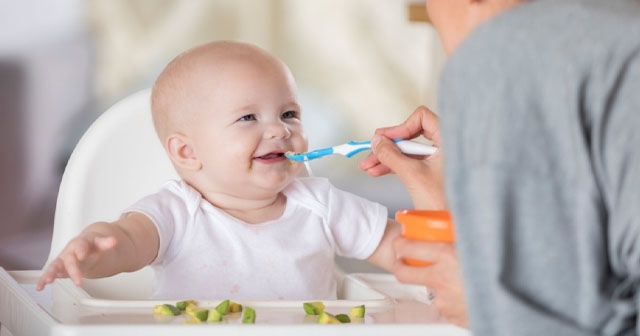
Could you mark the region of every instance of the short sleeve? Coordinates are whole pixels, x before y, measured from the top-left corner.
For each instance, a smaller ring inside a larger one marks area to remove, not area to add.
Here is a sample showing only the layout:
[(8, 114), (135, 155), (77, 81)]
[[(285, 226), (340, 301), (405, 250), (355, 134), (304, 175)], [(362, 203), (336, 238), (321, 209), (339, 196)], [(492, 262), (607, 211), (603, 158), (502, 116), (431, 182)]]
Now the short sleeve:
[(381, 240), (386, 227), (388, 216), (388, 210), (382, 205), (345, 191), (339, 189), (328, 183), (328, 212), (327, 223), (333, 236), (336, 247), (336, 253), (341, 256), (358, 259), (366, 259), (375, 251)]
[(179, 248), (179, 243), (184, 235), (186, 225), (180, 225), (187, 222), (189, 217), (189, 208), (186, 201), (184, 186), (179, 181), (171, 181), (164, 184), (160, 191), (154, 194), (145, 197), (135, 203), (124, 211), (124, 213), (135, 212), (141, 213), (147, 216), (153, 223), (157, 229), (159, 237), (159, 247), (156, 258), (152, 263), (152, 265), (160, 264), (167, 260), (171, 260), (177, 253)]

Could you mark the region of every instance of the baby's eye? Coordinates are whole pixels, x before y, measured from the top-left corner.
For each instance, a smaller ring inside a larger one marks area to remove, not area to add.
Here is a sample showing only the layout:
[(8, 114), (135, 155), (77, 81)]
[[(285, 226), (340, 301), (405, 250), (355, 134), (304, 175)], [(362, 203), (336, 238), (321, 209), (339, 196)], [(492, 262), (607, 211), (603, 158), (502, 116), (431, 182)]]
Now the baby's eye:
[(251, 121), (256, 120), (256, 118), (254, 114), (249, 114), (244, 116), (243, 115), (240, 119), (239, 117), (239, 121)]
[(285, 119), (297, 118), (298, 116), (298, 112), (293, 110), (289, 111), (287, 111), (282, 114), (282, 118)]

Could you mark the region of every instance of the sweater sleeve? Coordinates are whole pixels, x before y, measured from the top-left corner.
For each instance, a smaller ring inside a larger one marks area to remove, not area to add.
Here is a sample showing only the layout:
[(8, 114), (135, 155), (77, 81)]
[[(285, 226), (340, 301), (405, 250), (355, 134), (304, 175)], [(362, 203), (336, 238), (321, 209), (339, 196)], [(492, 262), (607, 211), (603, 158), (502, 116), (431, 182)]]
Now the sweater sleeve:
[[(636, 318), (640, 308), (640, 159), (640, 87), (640, 56), (631, 58), (618, 58), (617, 66), (609, 68), (595, 84), (593, 91), (606, 92), (606, 110), (594, 123), (600, 127), (593, 129), (593, 140), (597, 148), (601, 148), (594, 164), (604, 196), (608, 211), (606, 220), (608, 250), (612, 271), (618, 280), (612, 292), (613, 298), (617, 304), (617, 311), (627, 311), (627, 318)], [(640, 334), (640, 326), (636, 325), (636, 334)], [(598, 83), (609, 84), (609, 90)], [(635, 57), (640, 50), (636, 50)]]

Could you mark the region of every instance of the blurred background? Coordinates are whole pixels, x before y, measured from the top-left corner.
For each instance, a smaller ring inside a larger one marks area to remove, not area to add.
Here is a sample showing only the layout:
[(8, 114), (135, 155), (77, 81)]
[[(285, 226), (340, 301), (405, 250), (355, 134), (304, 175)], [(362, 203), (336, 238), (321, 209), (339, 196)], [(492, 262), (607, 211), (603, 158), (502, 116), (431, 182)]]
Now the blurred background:
[[(289, 65), (297, 81), (310, 148), (326, 147), (352, 140), (369, 140), (376, 128), (399, 123), (420, 104), (436, 107), (437, 78), (445, 58), (437, 36), (425, 17), (422, 1), (398, 0), (160, 0), (0, 0), (0, 250), (0, 266), (10, 270), (40, 269), (48, 257), (58, 187), (67, 160), (77, 141), (93, 121), (112, 104), (141, 89), (150, 87), (162, 68), (181, 51), (210, 40), (229, 39), (253, 43), (273, 53)], [(328, 177), (336, 186), (386, 205), (392, 217), (395, 210), (412, 207), (408, 194), (394, 175), (372, 179), (356, 167), (365, 154), (360, 154), (351, 159), (335, 156), (313, 161), (311, 167), (314, 175)], [(354, 272), (371, 270), (364, 263), (339, 260), (343, 267)]]

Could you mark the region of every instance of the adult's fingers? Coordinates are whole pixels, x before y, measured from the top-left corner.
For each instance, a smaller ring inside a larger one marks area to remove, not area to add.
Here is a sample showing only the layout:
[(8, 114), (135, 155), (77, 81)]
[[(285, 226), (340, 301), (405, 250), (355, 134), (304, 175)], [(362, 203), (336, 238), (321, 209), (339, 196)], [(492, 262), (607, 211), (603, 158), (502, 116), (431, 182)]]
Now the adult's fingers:
[(415, 174), (421, 171), (423, 166), (422, 160), (411, 157), (401, 152), (394, 142), (388, 138), (375, 134), (371, 141), (373, 152), (381, 163), (389, 169), (401, 177)]
[(373, 177), (377, 177), (392, 173), (391, 169), (384, 165), (379, 161), (377, 157), (374, 153), (370, 153), (365, 159), (358, 164), (359, 169), (365, 171), (369, 175)]
[(440, 242), (430, 242), (398, 237), (393, 242), (393, 248), (397, 257), (416, 259), (431, 262), (449, 261), (453, 258), (456, 258), (455, 248), (452, 243)]
[(369, 156), (359, 163), (359, 168), (365, 171), (371, 176), (375, 177), (385, 175), (393, 172), (401, 177), (406, 174), (409, 174), (407, 170), (413, 165), (413, 170), (418, 170), (421, 165), (416, 158), (407, 155), (401, 152), (394, 142), (387, 138), (377, 134), (371, 139), (372, 152)]
[(426, 266), (413, 266), (405, 264), (401, 257), (394, 262), (393, 269), (393, 273), (398, 281), (405, 283), (426, 286), (431, 288), (436, 287), (438, 275), (438, 268), (434, 267), (436, 265)]
[[(372, 140), (372, 148), (379, 161), (381, 162), (380, 166), (386, 167), (394, 172), (400, 179), (407, 189), (414, 203), (415, 209), (446, 209), (446, 200), (444, 194), (442, 168), (440, 153), (437, 152), (426, 158), (417, 158), (406, 155), (400, 151), (392, 140), (382, 136), (376, 135)], [(385, 169), (377, 166), (366, 171), (371, 175), (375, 173), (374, 169)]]
[(411, 139), (421, 135), (432, 141), (435, 146), (439, 146), (439, 124), (438, 117), (430, 110), (424, 106), (419, 106), (404, 122), (396, 126), (380, 128), (376, 130), (376, 134), (395, 139), (399, 138), (406, 139)]
[(394, 276), (401, 282), (424, 286), (430, 291), (436, 295), (433, 298), (433, 304), (442, 315), (452, 323), (465, 327), (467, 327), (466, 303), (465, 299), (463, 286), (458, 268), (451, 265), (439, 267), (436, 263), (432, 266), (422, 267), (417, 267), (409, 266), (398, 263), (394, 268)]
[[(398, 159), (404, 159), (405, 155), (401, 154), (395, 145), (392, 147), (385, 143), (377, 151), (376, 149), (380, 144), (381, 137), (393, 139), (412, 139), (421, 135), (433, 142), (434, 146), (438, 147), (439, 141), (439, 128), (438, 117), (425, 106), (419, 106), (403, 123), (393, 126), (380, 128), (375, 131), (375, 135), (372, 140), (372, 154), (359, 163), (359, 168), (374, 177), (385, 175), (394, 172), (397, 174), (403, 172), (396, 170), (411, 161), (403, 161), (394, 167), (389, 166)], [(380, 159), (380, 155), (386, 156), (386, 158)]]

